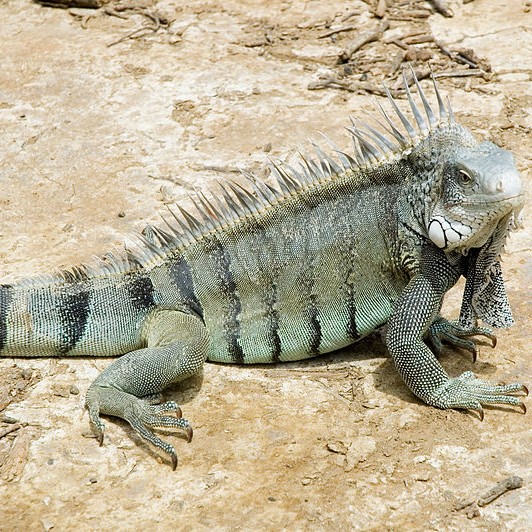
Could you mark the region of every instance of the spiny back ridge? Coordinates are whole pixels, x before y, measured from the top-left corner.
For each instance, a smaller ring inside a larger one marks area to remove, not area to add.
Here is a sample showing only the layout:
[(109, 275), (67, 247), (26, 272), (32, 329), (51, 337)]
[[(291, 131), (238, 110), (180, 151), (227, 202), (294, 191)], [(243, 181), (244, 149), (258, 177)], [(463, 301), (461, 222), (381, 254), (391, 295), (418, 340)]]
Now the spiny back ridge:
[(271, 173), (278, 185), (274, 187), (246, 172), (241, 175), (251, 188), (251, 192), (234, 180), (217, 181), (222, 195), (213, 195), (209, 200), (201, 190), (191, 196), (198, 218), (180, 205), (168, 209), (168, 215), (161, 215), (165, 229), (147, 225), (143, 233), (125, 243), (123, 252), (109, 253), (91, 263), (62, 270), (55, 275), (23, 281), (27, 283), (54, 282), (69, 283), (95, 277), (124, 273), (132, 273), (141, 268), (150, 268), (165, 260), (169, 254), (184, 248), (202, 237), (235, 224), (248, 217), (254, 217), (273, 206), (302, 191), (314, 189), (354, 171), (353, 180), (362, 179), (364, 172), (401, 156), (407, 150), (428, 136), (438, 127), (452, 124), (454, 119), (450, 104), (445, 105), (434, 78), (433, 84), (438, 106), (439, 120), (430, 105), (412, 68), (409, 70), (420, 98), (425, 118), (413, 98), (405, 71), (403, 81), (406, 95), (415, 123), (411, 122), (401, 110), (386, 86), (385, 90), (396, 121), (394, 121), (378, 100), (377, 104), (384, 122), (377, 119), (373, 120), (381, 132), (366, 121), (354, 120), (348, 130), (352, 137), (355, 151), (351, 154), (345, 153), (326, 138), (336, 157), (328, 156), (317, 143), (312, 143), (317, 159), (299, 153), (299, 164), (297, 169), (282, 161), (270, 161)]

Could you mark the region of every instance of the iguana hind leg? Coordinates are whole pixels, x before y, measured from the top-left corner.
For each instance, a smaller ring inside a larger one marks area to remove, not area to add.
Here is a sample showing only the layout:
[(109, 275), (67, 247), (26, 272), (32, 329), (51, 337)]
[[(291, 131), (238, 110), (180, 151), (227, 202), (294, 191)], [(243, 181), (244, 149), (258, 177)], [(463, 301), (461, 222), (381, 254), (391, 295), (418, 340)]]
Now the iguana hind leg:
[[(86, 406), (89, 412), (91, 426), (101, 445), (104, 434), (104, 424), (100, 418), (100, 413), (124, 418), (142, 438), (171, 456), (173, 469), (177, 464), (177, 456), (173, 447), (159, 438), (151, 431), (149, 427), (162, 427), (179, 428), (185, 430), (188, 440), (192, 439), (192, 428), (186, 419), (181, 418), (181, 410), (176, 403), (151, 404), (156, 396), (170, 384), (178, 382), (199, 372), (206, 358), (209, 341), (207, 331), (199, 318), (178, 311), (168, 310), (156, 310), (147, 321), (144, 330), (147, 347), (130, 352), (118, 359), (97, 377), (87, 391)], [(177, 417), (163, 415), (173, 412)]]

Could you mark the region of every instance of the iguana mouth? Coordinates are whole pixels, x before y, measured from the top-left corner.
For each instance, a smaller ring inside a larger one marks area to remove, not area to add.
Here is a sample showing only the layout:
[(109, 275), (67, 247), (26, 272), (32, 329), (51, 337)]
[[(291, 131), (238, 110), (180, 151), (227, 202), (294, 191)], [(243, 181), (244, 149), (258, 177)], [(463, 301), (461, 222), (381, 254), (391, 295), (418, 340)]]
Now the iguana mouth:
[(525, 195), (524, 197), (524, 192), (519, 194), (512, 195), (510, 196), (496, 197), (492, 200), (495, 202), (510, 201), (516, 199), (521, 199), (524, 201)]
[[(482, 206), (489, 205), (498, 204), (506, 202), (510, 202), (515, 203), (516, 208), (523, 204), (525, 199), (524, 193), (505, 197), (494, 197), (487, 200), (469, 201), (462, 201), (452, 202), (446, 203), (446, 207), (453, 207), (458, 205), (469, 206)], [(511, 201), (517, 199), (522, 200), (519, 203)]]

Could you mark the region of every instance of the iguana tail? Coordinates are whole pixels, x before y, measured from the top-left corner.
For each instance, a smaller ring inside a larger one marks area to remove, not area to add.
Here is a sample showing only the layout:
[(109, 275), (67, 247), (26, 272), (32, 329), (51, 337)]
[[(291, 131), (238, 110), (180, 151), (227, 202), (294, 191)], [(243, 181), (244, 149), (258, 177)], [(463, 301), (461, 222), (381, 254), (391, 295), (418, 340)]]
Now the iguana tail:
[(99, 278), (45, 279), (25, 281), (15, 285), (0, 285), (0, 356), (113, 356), (125, 353), (142, 345), (142, 327), (145, 318), (154, 304), (152, 286), (149, 278), (138, 273), (132, 272), (128, 274), (103, 276)]

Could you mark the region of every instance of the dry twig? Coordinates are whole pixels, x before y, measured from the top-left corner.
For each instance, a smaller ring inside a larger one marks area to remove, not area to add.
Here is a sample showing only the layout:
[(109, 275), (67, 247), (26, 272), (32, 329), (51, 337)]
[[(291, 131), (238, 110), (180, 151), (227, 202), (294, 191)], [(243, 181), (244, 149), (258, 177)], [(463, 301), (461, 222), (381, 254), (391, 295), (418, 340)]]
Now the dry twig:
[[(343, 90), (350, 92), (366, 92), (382, 96), (386, 96), (386, 92), (384, 89), (369, 82), (360, 81), (356, 82), (349, 82), (335, 78), (331, 76), (321, 78), (317, 81), (309, 83), (307, 87), (308, 90), (319, 90), (329, 88), (333, 88)], [(399, 93), (396, 89), (390, 89), (391, 94), (395, 97), (397, 97)]]
[(318, 38), (322, 39), (323, 38), (329, 37), (337, 34), (343, 32), (351, 31), (357, 29), (357, 25), (349, 25), (341, 27), (334, 29), (332, 29), (319, 35)]
[(404, 37), (403, 40), (407, 45), (418, 44), (420, 44), (434, 41), (434, 36), (431, 34), (423, 34), (421, 35), (412, 36), (408, 37)]
[[(414, 78), (411, 72), (407, 70), (405, 73), (405, 77), (400, 76), (393, 87), (395, 91), (399, 91), (404, 86), (404, 81), (405, 79), (409, 87), (415, 83)], [(414, 70), (415, 76), (418, 81), (431, 77), (432, 73), (431, 69), (421, 70)]]
[(517, 489), (523, 487), (523, 479), (518, 476), (511, 476), (498, 483), (489, 490), (479, 497), (466, 498), (459, 501), (454, 507), (455, 512), (468, 508), (468, 517), (473, 517), (478, 515), (478, 507), (486, 506), (502, 495), (511, 490)]
[(464, 77), (477, 76), (482, 76), (486, 73), (480, 69), (469, 69), (467, 70), (460, 70), (450, 71), (435, 73), (434, 76), (436, 79), (441, 78)]
[(370, 29), (360, 33), (340, 55), (339, 58), (339, 62), (342, 63), (348, 62), (352, 55), (366, 44), (380, 39), (382, 35), (390, 26), (388, 20), (384, 20), (371, 29)]
[(18, 424), (14, 424), (0, 431), (0, 439), (4, 437), (10, 433), (20, 429), (22, 425)]
[(508, 491), (520, 488), (523, 486), (523, 479), (518, 476), (511, 476), (502, 481), (498, 483), (488, 491), (481, 496), (477, 502), (478, 506), (483, 507), (490, 503), (494, 500)]
[(140, 10), (139, 13), (149, 19), (149, 21), (144, 23), (141, 27), (129, 32), (117, 40), (110, 43), (106, 46), (110, 47), (120, 43), (128, 39), (140, 38), (150, 33), (155, 33), (163, 26), (168, 26), (168, 20), (163, 17), (160, 17), (157, 13), (146, 10)]
[(46, 7), (71, 8), (75, 8), (96, 9), (101, 8), (104, 2), (103, 0), (36, 0), (36, 2)]

